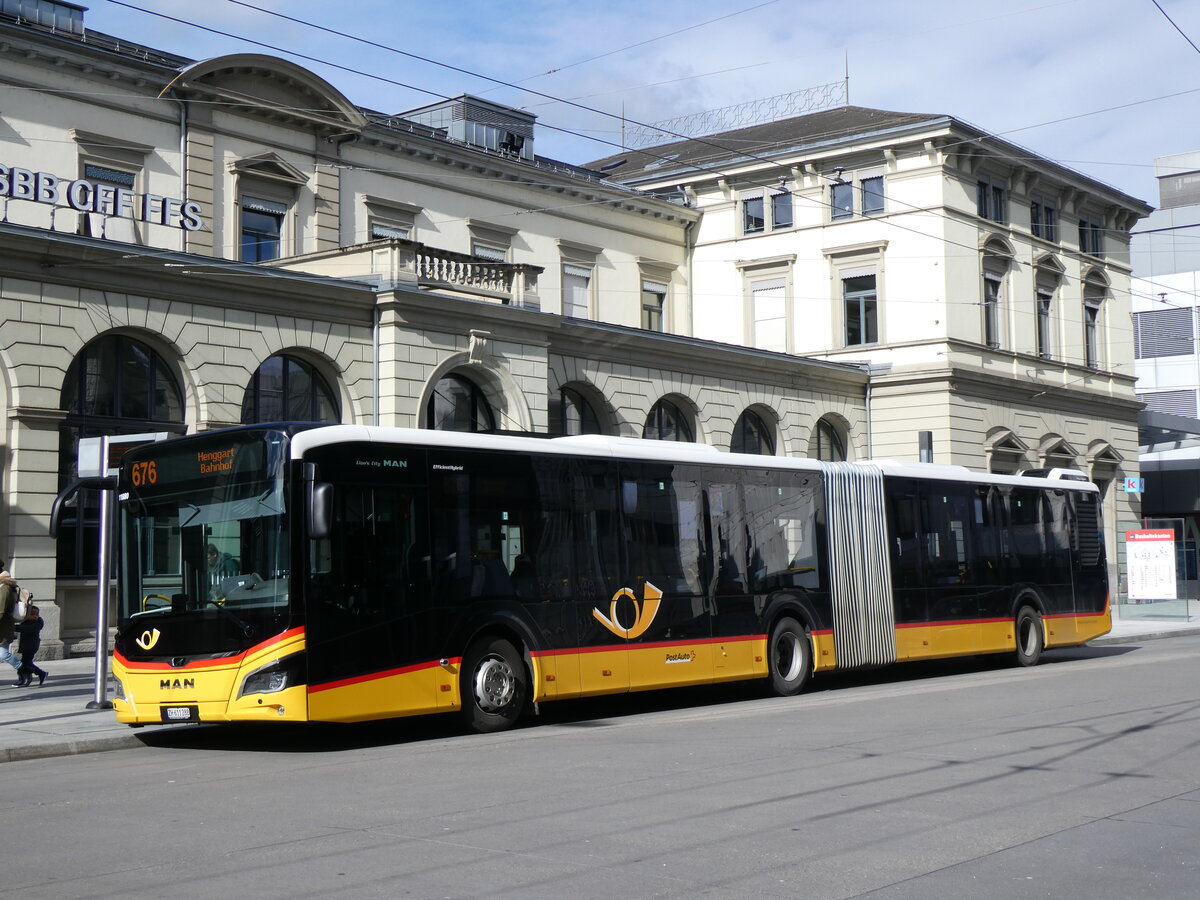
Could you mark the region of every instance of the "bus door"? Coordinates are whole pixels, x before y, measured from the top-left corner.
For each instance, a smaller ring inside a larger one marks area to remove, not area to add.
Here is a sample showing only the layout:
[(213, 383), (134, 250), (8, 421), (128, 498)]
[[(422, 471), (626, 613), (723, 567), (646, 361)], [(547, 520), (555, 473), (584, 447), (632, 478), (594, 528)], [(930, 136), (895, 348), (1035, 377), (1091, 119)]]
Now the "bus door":
[(974, 539), (972, 575), (971, 580), (978, 589), (977, 613), (980, 619), (981, 652), (1007, 650), (1012, 621), (1009, 608), (1011, 604), (1010, 574), (1007, 570), (1005, 553), (1006, 531), (1005, 501), (1002, 491), (995, 486), (977, 485), (971, 488), (972, 531)]
[(577, 689), (586, 695), (628, 691), (630, 687), (628, 641), (624, 635), (609, 626), (615, 619), (623, 625), (632, 623), (633, 605), (624, 601), (625, 581), (622, 573), (620, 487), (617, 465), (609, 462), (581, 460), (572, 463), (571, 516), (572, 571), (570, 589), (579, 652)]
[[(766, 641), (764, 613), (771, 598), (786, 595), (803, 608), (818, 644), (830, 628), (828, 588), (819, 523), (823, 493), (818, 475), (746, 471), (736, 484), (732, 480), (707, 483), (707, 494), (713, 562), (713, 603), (714, 674), (717, 681), (761, 673), (763, 651), (755, 646), (755, 640)], [(818, 650), (815, 660), (818, 668), (831, 660)]]
[(542, 699), (578, 693), (573, 657), (562, 652), (574, 648), (576, 635), (570, 593), (570, 522), (567, 510), (569, 485), (566, 464), (555, 456), (442, 449), (430, 452), (431, 522), (436, 594), (449, 628), (441, 652), (448, 657), (465, 653), (474, 635), (486, 629), (504, 628), (515, 632), (536, 659), (534, 697)]
[(311, 717), (324, 720), (350, 720), (438, 710), (446, 700), (429, 669), (429, 660), (442, 652), (438, 631), (445, 630), (432, 593), (423, 453), (408, 447), (371, 446), (326, 448), (312, 454), (320, 466), (320, 479), (333, 483), (333, 521), (328, 537), (310, 542), (306, 588)]
[(708, 600), (711, 560), (700, 473), (696, 467), (654, 462), (634, 462), (620, 466), (620, 494), (624, 556), (624, 582), (598, 620), (604, 629), (624, 640), (629, 650), (630, 689), (711, 682), (713, 675), (710, 610)]
[[(753, 672), (753, 648), (749, 639), (762, 631), (756, 609), (753, 578), (760, 567), (752, 559), (753, 548), (750, 518), (747, 513), (744, 485), (731, 481), (707, 481), (705, 492), (711, 564), (708, 570), (707, 594), (710, 598), (713, 621), (713, 669), (716, 680), (745, 677)], [(738, 470), (727, 470), (723, 475), (736, 475)]]
[(1103, 613), (1108, 597), (1107, 573), (1101, 512), (1102, 502), (1099, 493), (1081, 492), (1071, 492), (1068, 496), (1074, 512), (1072, 545), (1074, 594), (1076, 613), (1083, 615)]
[(977, 513), (981, 514), (976, 502), (974, 485), (925, 482), (920, 493), (922, 557), (929, 609), (931, 656), (947, 656), (978, 652), (981, 644), (979, 572), (974, 533)]
[(1074, 612), (1070, 565), (1070, 537), (1066, 514), (1066, 500), (1062, 495), (1039, 488), (1013, 488), (1009, 498), (1009, 507), (1011, 540), (1010, 553), (1012, 593), (1032, 592), (1039, 598), (1046, 616), (1068, 615)]
[(916, 481), (894, 478), (885, 480), (886, 502), (888, 517), (890, 560), (893, 582), (893, 596), (896, 612), (896, 638), (897, 660), (919, 659), (932, 653), (927, 591), (924, 577), (922, 555), (921, 504)]

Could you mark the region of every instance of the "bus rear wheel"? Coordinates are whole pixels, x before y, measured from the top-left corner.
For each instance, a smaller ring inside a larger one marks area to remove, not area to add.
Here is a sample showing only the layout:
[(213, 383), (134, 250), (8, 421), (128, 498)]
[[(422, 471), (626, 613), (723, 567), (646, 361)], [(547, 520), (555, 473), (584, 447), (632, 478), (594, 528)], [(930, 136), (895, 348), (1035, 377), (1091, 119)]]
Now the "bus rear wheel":
[(471, 645), (464, 657), (460, 686), (463, 720), (473, 730), (484, 733), (500, 731), (510, 727), (515, 723), (523, 709), (528, 695), (528, 680), (524, 664), (516, 648), (508, 641), (501, 637), (484, 638)]
[(778, 696), (792, 696), (801, 692), (806, 686), (812, 671), (812, 646), (807, 630), (793, 618), (783, 618), (775, 626), (769, 639), (768, 652), (769, 678), (771, 691)]
[(1036, 665), (1039, 661), (1044, 645), (1044, 633), (1042, 620), (1039, 614), (1031, 607), (1027, 606), (1021, 608), (1017, 615), (1015, 628), (1016, 640), (1016, 660), (1019, 666), (1027, 667)]

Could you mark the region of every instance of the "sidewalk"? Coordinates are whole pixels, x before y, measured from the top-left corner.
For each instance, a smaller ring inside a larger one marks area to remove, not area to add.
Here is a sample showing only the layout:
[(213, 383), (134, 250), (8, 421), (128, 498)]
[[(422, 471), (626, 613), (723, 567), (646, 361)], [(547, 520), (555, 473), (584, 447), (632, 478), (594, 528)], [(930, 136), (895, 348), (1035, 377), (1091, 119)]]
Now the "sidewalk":
[[(68, 755), (139, 746), (138, 734), (146, 732), (116, 722), (111, 710), (88, 710), (85, 705), (94, 698), (94, 658), (88, 657), (39, 662), (50, 674), (42, 687), (12, 688), (16, 673), (6, 665), (0, 671), (0, 763), (53, 756)], [(1153, 639), (1200, 633), (1200, 620), (1123, 618), (1114, 615), (1113, 631), (1089, 643), (1093, 645), (1132, 643)], [(112, 700), (113, 689), (110, 676), (107, 699)]]

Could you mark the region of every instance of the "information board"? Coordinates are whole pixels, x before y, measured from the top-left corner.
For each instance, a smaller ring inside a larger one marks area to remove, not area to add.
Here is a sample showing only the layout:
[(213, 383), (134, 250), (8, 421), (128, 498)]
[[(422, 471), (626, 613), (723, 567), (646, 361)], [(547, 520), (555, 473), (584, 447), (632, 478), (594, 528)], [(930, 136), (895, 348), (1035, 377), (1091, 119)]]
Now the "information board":
[(1128, 598), (1133, 601), (1177, 600), (1175, 545), (1174, 531), (1169, 529), (1126, 531), (1126, 554), (1128, 578)]

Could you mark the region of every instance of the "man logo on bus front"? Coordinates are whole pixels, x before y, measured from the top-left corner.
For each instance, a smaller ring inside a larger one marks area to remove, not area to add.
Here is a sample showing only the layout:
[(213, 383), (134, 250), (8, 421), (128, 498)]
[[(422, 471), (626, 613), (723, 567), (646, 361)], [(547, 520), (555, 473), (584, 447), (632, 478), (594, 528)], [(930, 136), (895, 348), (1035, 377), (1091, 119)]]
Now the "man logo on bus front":
[[(622, 588), (612, 596), (608, 617), (599, 610), (593, 607), (593, 616), (607, 629), (616, 636), (629, 640), (636, 639), (646, 632), (652, 623), (659, 608), (662, 592), (647, 581), (643, 588), (643, 601), (639, 604), (632, 589)], [(635, 612), (633, 623), (628, 627), (622, 625), (617, 615), (617, 603), (624, 598), (632, 602)]]

